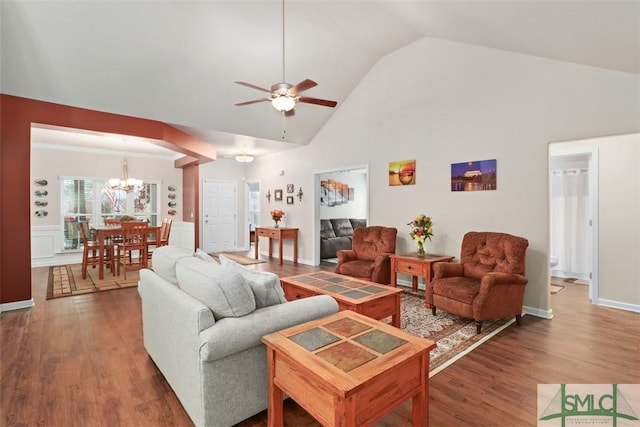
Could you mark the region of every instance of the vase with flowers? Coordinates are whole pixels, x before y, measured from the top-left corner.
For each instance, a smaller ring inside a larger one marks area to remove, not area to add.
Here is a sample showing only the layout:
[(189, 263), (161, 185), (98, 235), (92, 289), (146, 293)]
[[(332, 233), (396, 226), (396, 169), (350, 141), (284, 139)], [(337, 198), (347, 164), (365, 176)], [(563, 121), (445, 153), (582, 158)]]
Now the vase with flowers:
[(286, 213), (282, 210), (278, 209), (274, 209), (270, 211), (271, 218), (274, 220), (275, 224), (275, 228), (279, 228), (279, 223), (282, 219)]
[(411, 227), (410, 236), (416, 242), (417, 248), (417, 255), (421, 257), (425, 256), (426, 252), (425, 245), (426, 238), (430, 240), (433, 233), (433, 223), (430, 217), (420, 213), (414, 220), (407, 224)]

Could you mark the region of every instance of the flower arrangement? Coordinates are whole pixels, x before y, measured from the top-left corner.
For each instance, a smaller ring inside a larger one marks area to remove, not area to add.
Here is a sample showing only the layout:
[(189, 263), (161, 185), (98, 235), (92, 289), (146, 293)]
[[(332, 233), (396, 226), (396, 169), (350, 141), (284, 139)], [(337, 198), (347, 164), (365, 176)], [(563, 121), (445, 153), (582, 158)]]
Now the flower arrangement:
[(417, 249), (418, 255), (423, 256), (425, 252), (424, 244), (427, 239), (431, 240), (431, 236), (433, 235), (433, 223), (430, 217), (428, 217), (424, 214), (420, 214), (412, 221), (407, 224), (411, 227), (410, 235), (412, 239), (416, 241), (417, 245)]
[(275, 226), (277, 229), (279, 221), (281, 221), (285, 214), (286, 213), (282, 210), (278, 209), (274, 209), (270, 211), (271, 218), (275, 221)]

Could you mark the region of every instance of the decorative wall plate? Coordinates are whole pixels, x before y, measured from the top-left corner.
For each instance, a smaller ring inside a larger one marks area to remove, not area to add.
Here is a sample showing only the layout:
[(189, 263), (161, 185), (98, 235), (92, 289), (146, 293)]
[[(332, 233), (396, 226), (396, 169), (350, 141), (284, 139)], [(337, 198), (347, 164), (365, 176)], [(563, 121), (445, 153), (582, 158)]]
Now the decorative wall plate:
[(35, 195), (39, 197), (46, 196), (48, 195), (48, 191), (46, 190), (36, 190), (34, 193)]
[(49, 182), (45, 179), (37, 179), (33, 182), (37, 185), (40, 186), (46, 186), (48, 183)]
[(35, 200), (35, 205), (41, 207), (47, 206), (48, 205), (48, 201), (43, 199), (39, 199)]
[(174, 200), (172, 199), (176, 199), (176, 194), (174, 193), (169, 193), (168, 196), (168, 198)]
[(177, 211), (174, 209), (172, 209), (168, 211), (168, 214), (173, 216), (177, 214)]
[(48, 214), (49, 213), (45, 210), (39, 210), (35, 211), (35, 216), (38, 217), (46, 217)]
[(173, 192), (177, 191), (176, 190), (176, 186), (174, 185), (169, 185), (168, 187), (168, 191)]
[(168, 204), (169, 207), (173, 208), (177, 206), (177, 202), (174, 201), (170, 201)]

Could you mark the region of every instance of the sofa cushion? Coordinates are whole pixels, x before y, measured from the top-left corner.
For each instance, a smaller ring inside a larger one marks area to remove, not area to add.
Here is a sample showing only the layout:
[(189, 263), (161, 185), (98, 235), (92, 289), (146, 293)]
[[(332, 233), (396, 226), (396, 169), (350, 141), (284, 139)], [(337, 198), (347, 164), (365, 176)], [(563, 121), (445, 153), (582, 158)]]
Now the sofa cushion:
[(202, 249), (198, 248), (193, 255), (203, 261), (207, 262), (218, 263), (215, 259), (204, 251)]
[(332, 224), (334, 233), (335, 233), (336, 237), (349, 236), (353, 236), (353, 228), (348, 218), (336, 218), (330, 220)]
[(353, 229), (360, 227), (365, 227), (367, 226), (366, 219), (360, 219), (350, 218), (349, 220), (351, 224)]
[(321, 239), (326, 239), (335, 238), (336, 236), (333, 230), (332, 222), (328, 219), (321, 219), (321, 226), (320, 235)]
[(219, 256), (221, 265), (229, 268), (241, 274), (245, 280), (250, 286), (255, 298), (256, 308), (260, 308), (287, 302), (280, 281), (279, 276), (273, 273), (254, 270), (246, 267), (228, 258), (222, 254)]
[(240, 317), (252, 312), (256, 309), (255, 297), (250, 287), (239, 273), (216, 263), (206, 262), (194, 257), (179, 259), (176, 265), (176, 275), (180, 288), (209, 307), (217, 320), (227, 317)]
[(176, 276), (176, 263), (179, 259), (187, 257), (192, 257), (193, 251), (189, 249), (175, 246), (168, 245), (160, 247), (154, 250), (152, 254), (152, 267), (155, 273), (162, 277), (164, 279), (175, 285), (179, 285)]

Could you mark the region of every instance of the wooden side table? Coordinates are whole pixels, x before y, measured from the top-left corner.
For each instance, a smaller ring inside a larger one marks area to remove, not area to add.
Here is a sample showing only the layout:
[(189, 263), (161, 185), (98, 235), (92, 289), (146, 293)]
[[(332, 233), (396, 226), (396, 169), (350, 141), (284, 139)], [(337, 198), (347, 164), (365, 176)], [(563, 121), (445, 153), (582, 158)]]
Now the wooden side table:
[(293, 252), (294, 250), (293, 259), (294, 263), (298, 263), (298, 228), (286, 228), (264, 227), (256, 227), (255, 232), (255, 258), (259, 260), (259, 237), (267, 237), (269, 240), (269, 258), (272, 258), (272, 239), (279, 239), (279, 263), (283, 264), (283, 239), (293, 239)]
[(412, 426), (427, 427), (429, 422), (429, 351), (437, 346), (432, 341), (409, 334), (402, 330), (351, 311), (342, 311), (335, 314), (264, 336), (262, 340), (267, 348), (268, 388), (268, 427), (283, 426), (283, 394), (288, 395), (324, 426), (356, 427), (373, 424), (407, 399), (412, 398)]
[(391, 285), (397, 288), (397, 273), (404, 273), (412, 276), (412, 291), (417, 291), (418, 281), (418, 277), (423, 277), (425, 280), (425, 286), (431, 282), (433, 275), (433, 264), (437, 262), (451, 262), (456, 257), (447, 255), (427, 254), (422, 257), (417, 256), (416, 252), (411, 253), (390, 255), (391, 261)]

